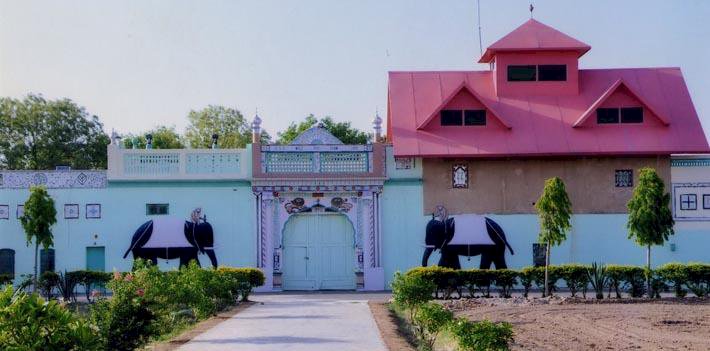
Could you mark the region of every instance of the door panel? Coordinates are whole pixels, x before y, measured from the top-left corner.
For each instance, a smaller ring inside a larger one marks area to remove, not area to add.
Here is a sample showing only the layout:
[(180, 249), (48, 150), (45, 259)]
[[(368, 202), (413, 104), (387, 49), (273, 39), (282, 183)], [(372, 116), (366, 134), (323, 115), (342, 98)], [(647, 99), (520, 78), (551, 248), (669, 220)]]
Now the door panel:
[(95, 271), (104, 272), (105, 270), (105, 247), (86, 247), (86, 269), (91, 271)]
[(284, 263), (282, 267), (283, 275), (283, 289), (288, 290), (339, 289), (355, 289), (354, 258), (354, 232), (352, 226), (345, 216), (329, 214), (304, 214), (292, 216), (287, 223), (283, 235), (283, 251)]

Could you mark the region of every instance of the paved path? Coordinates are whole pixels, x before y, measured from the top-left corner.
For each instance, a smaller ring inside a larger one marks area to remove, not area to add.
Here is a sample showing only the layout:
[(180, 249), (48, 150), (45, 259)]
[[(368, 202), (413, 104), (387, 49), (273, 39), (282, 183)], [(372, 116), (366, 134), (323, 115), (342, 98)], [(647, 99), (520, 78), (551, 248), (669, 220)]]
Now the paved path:
[(242, 351), (261, 350), (276, 350), (303, 351), (334, 350), (343, 351), (352, 350), (385, 351), (386, 349), (366, 300), (384, 300), (388, 295), (378, 294), (365, 294), (315, 293), (313, 294), (267, 294), (253, 295), (252, 300), (259, 302), (184, 344), (179, 350), (238, 350)]

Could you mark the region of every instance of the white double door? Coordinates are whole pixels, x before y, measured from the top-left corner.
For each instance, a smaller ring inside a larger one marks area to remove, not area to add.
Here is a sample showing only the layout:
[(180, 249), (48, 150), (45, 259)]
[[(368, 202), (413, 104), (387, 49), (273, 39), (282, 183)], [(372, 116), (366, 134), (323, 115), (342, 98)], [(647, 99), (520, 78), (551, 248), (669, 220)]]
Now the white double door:
[(344, 215), (338, 214), (322, 213), (318, 214), (301, 214), (295, 215), (289, 219), (283, 233), (283, 249), (282, 282), (284, 290), (351, 290), (356, 288), (354, 265), (354, 258), (355, 252), (353, 227)]

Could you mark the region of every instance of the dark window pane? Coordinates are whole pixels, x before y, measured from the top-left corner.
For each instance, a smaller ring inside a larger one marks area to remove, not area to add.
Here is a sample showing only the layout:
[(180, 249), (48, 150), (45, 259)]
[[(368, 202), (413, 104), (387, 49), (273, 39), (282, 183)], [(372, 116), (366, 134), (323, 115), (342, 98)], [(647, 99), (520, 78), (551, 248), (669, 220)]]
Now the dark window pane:
[(15, 271), (15, 251), (11, 249), (0, 249), (0, 275), (8, 275), (14, 277)]
[(597, 112), (597, 123), (602, 124), (619, 123), (619, 108), (598, 108), (596, 112)]
[(464, 110), (464, 125), (469, 126), (481, 126), (486, 125), (486, 110)]
[(630, 108), (621, 108), (621, 123), (643, 123), (643, 108), (639, 107), (632, 107)]
[(462, 125), (462, 110), (441, 110), (441, 126), (458, 126)]
[(55, 249), (40, 249), (40, 268), (39, 275), (47, 271), (55, 271)]
[(147, 204), (146, 207), (146, 214), (149, 215), (167, 215), (168, 213), (168, 204)]
[(536, 81), (536, 65), (511, 65), (507, 67), (508, 81)]
[(703, 197), (703, 209), (710, 209), (710, 194), (704, 194)]
[(567, 74), (566, 65), (538, 65), (538, 81), (567, 81)]

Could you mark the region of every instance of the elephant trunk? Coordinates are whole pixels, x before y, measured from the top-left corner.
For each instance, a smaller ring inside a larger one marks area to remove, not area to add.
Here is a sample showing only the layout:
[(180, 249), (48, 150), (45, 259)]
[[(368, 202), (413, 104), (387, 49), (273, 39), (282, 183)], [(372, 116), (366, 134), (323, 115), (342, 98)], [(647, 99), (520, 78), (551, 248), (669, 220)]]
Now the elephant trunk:
[(427, 246), (425, 249), (422, 260), (422, 264), (421, 265), (422, 267), (426, 267), (428, 264), (428, 260), (430, 256), (434, 250), (434, 247), (432, 246)]

